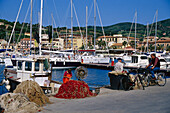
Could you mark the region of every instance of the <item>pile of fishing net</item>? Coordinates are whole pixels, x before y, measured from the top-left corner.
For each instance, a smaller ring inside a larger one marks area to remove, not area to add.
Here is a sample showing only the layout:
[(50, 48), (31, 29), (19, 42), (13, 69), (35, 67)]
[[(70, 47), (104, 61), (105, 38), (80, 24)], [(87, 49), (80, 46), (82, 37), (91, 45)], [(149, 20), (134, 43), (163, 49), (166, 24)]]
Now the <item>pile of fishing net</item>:
[(83, 98), (92, 96), (96, 96), (96, 95), (92, 93), (89, 89), (89, 86), (83, 81), (79, 81), (71, 80), (61, 85), (58, 92), (55, 96), (57, 98), (73, 99), (79, 98)]
[(39, 105), (40, 106), (44, 105), (42, 104), (50, 103), (49, 99), (44, 93), (42, 89), (39, 85), (39, 84), (33, 81), (29, 80), (25, 81), (24, 81), (17, 86), (17, 87), (14, 91), (14, 93), (21, 93), (26, 95), (24, 96), (27, 96), (31, 102), (33, 102)]
[(7, 93), (0, 96), (0, 104), (3, 109), (5, 109), (5, 112), (3, 113), (37, 113), (38, 111), (42, 111), (41, 110), (37, 104), (33, 102), (30, 102), (28, 98), (25, 95), (17, 93)]

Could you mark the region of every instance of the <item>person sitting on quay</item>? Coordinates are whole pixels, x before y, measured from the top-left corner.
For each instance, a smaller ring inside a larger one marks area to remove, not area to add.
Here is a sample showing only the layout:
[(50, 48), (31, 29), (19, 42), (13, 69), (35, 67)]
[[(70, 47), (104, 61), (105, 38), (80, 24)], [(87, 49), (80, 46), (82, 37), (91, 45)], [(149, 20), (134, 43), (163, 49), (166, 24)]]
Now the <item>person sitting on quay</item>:
[(67, 69), (69, 70), (65, 71), (63, 79), (63, 83), (65, 83), (69, 81), (72, 77), (71, 69)]
[(116, 59), (119, 61), (115, 64), (114, 69), (114, 71), (110, 72), (115, 75), (120, 75), (124, 74), (123, 71), (123, 67), (124, 63), (123, 65), (122, 60), (121, 58)]

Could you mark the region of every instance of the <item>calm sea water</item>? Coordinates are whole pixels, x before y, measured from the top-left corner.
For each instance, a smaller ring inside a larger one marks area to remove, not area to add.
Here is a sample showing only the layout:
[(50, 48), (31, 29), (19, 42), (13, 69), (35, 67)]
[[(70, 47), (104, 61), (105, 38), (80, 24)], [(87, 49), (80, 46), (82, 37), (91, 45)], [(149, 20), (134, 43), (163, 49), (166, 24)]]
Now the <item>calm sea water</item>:
[[(110, 72), (110, 70), (94, 69), (92, 68), (87, 68), (88, 72), (88, 76), (84, 79), (82, 80), (84, 81), (90, 86), (96, 86), (100, 87), (102, 86), (109, 85), (110, 83), (108, 75), (108, 72)], [(64, 73), (66, 70), (67, 69), (64, 69), (60, 70), (62, 69), (55, 69), (54, 71), (53, 69), (52, 76), (52, 80), (58, 81), (60, 82), (64, 82), (62, 81)], [(74, 69), (73, 68), (72, 73), (73, 77), (72, 78), (73, 80), (77, 80), (74, 72), (76, 70)]]
[[(0, 63), (0, 84), (4, 78), (3, 72), (5, 68), (5, 65), (1, 65)], [(4, 83), (1, 87), (0, 85), (0, 95), (1, 95), (8, 92), (5, 86), (5, 85)]]

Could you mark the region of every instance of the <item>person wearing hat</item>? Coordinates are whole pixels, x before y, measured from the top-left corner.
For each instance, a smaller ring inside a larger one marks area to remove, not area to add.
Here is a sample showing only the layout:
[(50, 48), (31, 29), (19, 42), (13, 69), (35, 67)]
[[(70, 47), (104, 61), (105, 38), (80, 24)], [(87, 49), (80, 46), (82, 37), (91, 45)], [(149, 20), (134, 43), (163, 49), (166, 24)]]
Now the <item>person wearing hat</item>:
[(122, 60), (121, 58), (116, 59), (119, 61), (115, 64), (114, 68), (114, 72), (115, 71), (118, 73), (122, 73), (123, 69), (123, 65)]
[(115, 64), (114, 69), (111, 73), (110, 71), (109, 74), (120, 75), (124, 74), (123, 71), (123, 66), (122, 59), (120, 58), (116, 59), (119, 61)]

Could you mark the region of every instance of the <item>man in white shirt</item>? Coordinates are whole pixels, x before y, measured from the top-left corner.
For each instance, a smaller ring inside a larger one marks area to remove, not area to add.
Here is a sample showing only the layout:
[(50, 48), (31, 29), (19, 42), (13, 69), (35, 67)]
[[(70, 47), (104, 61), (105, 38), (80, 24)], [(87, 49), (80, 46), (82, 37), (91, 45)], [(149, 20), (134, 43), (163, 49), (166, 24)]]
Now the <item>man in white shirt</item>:
[(122, 60), (121, 58), (116, 59), (119, 61), (115, 64), (114, 69), (114, 71), (121, 73), (122, 73), (123, 69), (123, 65)]
[(123, 66), (122, 59), (120, 58), (116, 59), (119, 61), (115, 64), (114, 69), (114, 71), (110, 72), (111, 74), (118, 75), (122, 75), (123, 74), (122, 70), (123, 72)]

